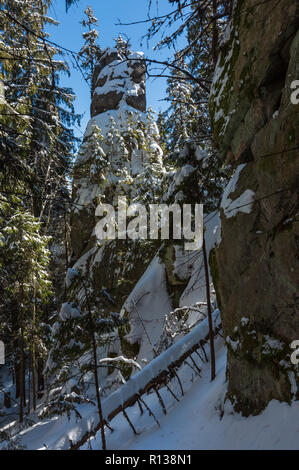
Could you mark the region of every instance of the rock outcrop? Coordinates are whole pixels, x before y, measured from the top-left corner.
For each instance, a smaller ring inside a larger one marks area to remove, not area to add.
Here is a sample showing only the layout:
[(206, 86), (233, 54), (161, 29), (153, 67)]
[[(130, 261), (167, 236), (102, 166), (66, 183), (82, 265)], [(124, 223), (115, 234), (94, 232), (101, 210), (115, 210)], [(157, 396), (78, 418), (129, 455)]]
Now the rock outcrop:
[[(114, 300), (114, 306), (106, 302), (106, 310), (119, 310), (135, 284), (144, 271), (157, 250), (157, 241), (122, 239), (108, 240), (99, 240), (96, 236), (95, 228), (100, 218), (95, 215), (98, 203), (108, 203), (113, 205), (117, 214), (119, 196), (126, 196), (128, 205), (141, 203), (145, 204), (154, 203), (157, 197), (161, 196), (164, 170), (162, 159), (163, 153), (159, 145), (159, 132), (151, 114), (145, 112), (145, 70), (142, 53), (132, 53), (126, 43), (119, 38), (115, 48), (109, 48), (103, 51), (95, 68), (93, 97), (91, 107), (92, 117), (88, 123), (83, 143), (79, 151), (74, 170), (73, 189), (73, 207), (71, 218), (72, 268), (83, 270), (92, 279), (95, 294), (104, 289)], [(105, 295), (102, 300), (105, 306)]]
[(93, 88), (93, 94), (91, 106), (91, 116), (93, 117), (111, 110), (119, 109), (122, 99), (129, 106), (139, 111), (146, 112), (145, 76), (146, 68), (142, 53), (133, 53), (127, 50), (125, 41), (121, 47), (121, 41), (118, 40), (118, 49), (107, 49), (100, 58), (95, 68)]
[(292, 0), (259, 2), (252, 0), (236, 0), (230, 26), (223, 40), (210, 96), (210, 107), (214, 137), (218, 149), (227, 163), (234, 165), (236, 170), (224, 194), (221, 206), (221, 239), (218, 246), (210, 255), (210, 263), (221, 312), (225, 335), (228, 347), (228, 395), (237, 409), (246, 415), (259, 413), (271, 399), (287, 401), (297, 398), (299, 381), (298, 366), (291, 364), (291, 341), (299, 339), (298, 241), (298, 205), (299, 105), (291, 102), (292, 82), (299, 79), (299, 60), (298, 3)]
[[(176, 172), (166, 172), (162, 159), (163, 154), (159, 144), (159, 133), (150, 111), (145, 113), (145, 87), (144, 78), (145, 70), (142, 53), (132, 53), (122, 40), (118, 40), (116, 47), (107, 49), (103, 52), (95, 69), (93, 98), (91, 108), (92, 116), (87, 126), (84, 139), (75, 164), (73, 184), (73, 201), (71, 219), (71, 239), (72, 253), (71, 267), (67, 280), (67, 302), (81, 303), (74, 292), (72, 277), (75, 271), (80, 271), (88, 282), (90, 302), (95, 304), (100, 315), (109, 315), (110, 311), (118, 312), (129, 321), (126, 326), (119, 328), (118, 335), (102, 354), (112, 356), (122, 355), (136, 359), (141, 365), (150, 360), (163, 345), (160, 341), (167, 316), (174, 308), (190, 306), (201, 301), (200, 308), (187, 310), (180, 320), (187, 324), (187, 329), (203, 318), (205, 295), (205, 281), (203, 271), (202, 252), (184, 251), (182, 244), (169, 240), (162, 242), (158, 239), (128, 239), (100, 240), (96, 235), (96, 227), (100, 218), (96, 216), (96, 209), (99, 203), (108, 203), (114, 206), (118, 218), (118, 198), (125, 195), (128, 205), (141, 203), (147, 208), (152, 204), (192, 203), (199, 200), (192, 190), (199, 180), (199, 167), (207, 155), (195, 145), (190, 143), (182, 153), (180, 169)], [(108, 390), (115, 385), (117, 371), (110, 373), (102, 383)], [(208, 248), (212, 242), (217, 215), (210, 218)], [(122, 373), (127, 380), (133, 368), (127, 365)]]

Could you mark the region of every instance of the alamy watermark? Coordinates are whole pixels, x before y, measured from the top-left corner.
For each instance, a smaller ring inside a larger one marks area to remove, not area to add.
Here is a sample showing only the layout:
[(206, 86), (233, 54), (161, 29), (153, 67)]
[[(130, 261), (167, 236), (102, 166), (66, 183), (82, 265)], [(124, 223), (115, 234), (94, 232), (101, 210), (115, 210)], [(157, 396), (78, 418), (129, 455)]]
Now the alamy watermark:
[(292, 81), (290, 86), (292, 90), (293, 88), (294, 90), (291, 94), (291, 95), (290, 99), (292, 104), (296, 105), (299, 104), (299, 80), (296, 80)]
[(1, 340), (0, 343), (0, 365), (4, 365), (5, 363), (5, 346), (3, 342)]
[(139, 203), (135, 203), (128, 206), (126, 196), (119, 196), (116, 211), (113, 205), (104, 203), (100, 203), (96, 209), (95, 215), (102, 218), (97, 223), (95, 229), (95, 233), (98, 240), (130, 239), (134, 240), (139, 239), (143, 240), (147, 239), (156, 240), (160, 238), (163, 240), (184, 240), (184, 246), (185, 250), (198, 250), (202, 248), (203, 238), (203, 204), (182, 204), (174, 203), (170, 205), (164, 204), (149, 204), (148, 207)]
[(299, 340), (295, 340), (290, 344), (291, 349), (295, 349), (295, 350), (291, 355), (290, 359), (292, 364), (297, 365), (299, 362)]

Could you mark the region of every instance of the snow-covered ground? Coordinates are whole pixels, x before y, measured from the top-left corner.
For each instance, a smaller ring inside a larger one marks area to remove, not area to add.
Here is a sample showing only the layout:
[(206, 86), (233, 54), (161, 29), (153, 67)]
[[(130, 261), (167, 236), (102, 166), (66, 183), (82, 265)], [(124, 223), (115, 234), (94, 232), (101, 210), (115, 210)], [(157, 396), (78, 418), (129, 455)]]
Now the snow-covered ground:
[[(189, 381), (190, 388), (178, 404), (166, 391), (163, 395), (166, 402), (168, 397), (167, 416), (164, 415), (157, 399), (153, 395), (147, 400), (160, 423), (160, 428), (146, 412), (141, 417), (137, 406), (127, 411), (139, 435), (135, 437), (122, 415), (117, 416), (111, 423), (115, 429), (114, 433), (107, 432), (108, 448), (136, 450), (140, 449), (157, 450), (177, 450), (223, 449), (231, 450), (244, 449), (299, 449), (299, 401), (295, 402), (291, 405), (273, 400), (261, 415), (245, 418), (234, 412), (228, 402), (223, 406), (226, 389), (225, 371), (226, 367), (226, 350), (223, 345), (223, 341), (219, 339), (216, 343), (216, 361), (217, 375), (214, 381), (210, 383), (210, 364), (205, 364), (202, 370), (202, 377), (197, 379), (192, 385)], [(101, 449), (100, 434), (96, 438), (83, 448)], [(184, 387), (191, 378), (185, 377)]]
[[(221, 337), (216, 342), (216, 379), (210, 383), (210, 363), (202, 363), (198, 358), (196, 362), (201, 369), (201, 378), (197, 376), (190, 366), (184, 365), (179, 372), (185, 394), (181, 395), (180, 387), (176, 379), (172, 380), (170, 387), (180, 401), (176, 401), (165, 387), (160, 392), (167, 409), (167, 415), (164, 415), (156, 395), (152, 393), (143, 397), (159, 422), (160, 428), (145, 408), (142, 416), (137, 405), (127, 409), (127, 413), (137, 432), (137, 437), (122, 414), (117, 415), (111, 422), (114, 432), (106, 431), (107, 449), (137, 450), (141, 449), (150, 450), (171, 450), (230, 449), (299, 449), (299, 402), (294, 402), (291, 406), (273, 400), (261, 415), (245, 418), (233, 411), (229, 402), (224, 403), (227, 386), (225, 377), (226, 361), (226, 350)], [(73, 417), (70, 422), (64, 417), (57, 417), (37, 424), (20, 433), (21, 443), (28, 449), (62, 449), (68, 447), (69, 439), (75, 437), (80, 421), (76, 423)], [(99, 433), (81, 448), (83, 449), (101, 449), (101, 439)], [(80, 410), (84, 416), (84, 407)]]

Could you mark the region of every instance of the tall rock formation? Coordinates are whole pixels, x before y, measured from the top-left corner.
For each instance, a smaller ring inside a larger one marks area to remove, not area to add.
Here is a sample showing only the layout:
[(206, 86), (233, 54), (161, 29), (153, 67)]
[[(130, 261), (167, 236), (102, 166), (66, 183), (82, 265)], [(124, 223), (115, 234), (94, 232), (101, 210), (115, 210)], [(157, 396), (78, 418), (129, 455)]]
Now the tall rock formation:
[[(125, 196), (129, 205), (138, 211), (139, 202), (149, 210), (149, 204), (178, 204), (199, 202), (199, 190), (200, 168), (205, 168), (210, 163), (206, 152), (190, 141), (180, 156), (178, 171), (166, 171), (163, 164), (158, 130), (150, 111), (145, 112), (145, 68), (142, 53), (132, 53), (125, 42), (119, 38), (115, 48), (109, 48), (101, 52), (95, 71), (90, 120), (74, 168), (72, 211), (71, 216), (71, 244), (72, 250), (71, 265), (66, 278), (66, 300), (52, 329), (53, 345), (47, 364), (48, 374), (54, 376), (55, 370), (65, 382), (65, 390), (69, 393), (74, 387), (73, 377), (80, 377), (75, 389), (87, 390), (89, 378), (85, 368), (90, 362), (88, 345), (82, 346), (81, 338), (86, 307), (95, 314), (95, 319), (106, 322), (112, 311), (119, 313), (128, 321), (102, 340), (95, 326), (98, 343), (98, 357), (124, 357), (137, 360), (141, 367), (205, 317), (206, 288), (202, 254), (200, 250), (186, 251), (182, 240), (164, 240), (148, 238), (149, 230), (143, 239), (99, 239), (97, 229), (100, 218), (95, 213), (99, 203), (114, 205), (115, 211), (115, 220), (118, 221), (118, 197)], [(116, 367), (100, 368), (102, 393), (108, 393), (134, 373), (134, 362), (117, 360)], [(209, 214), (206, 239), (208, 251), (212, 247), (214, 226), (218, 223), (218, 214)], [(134, 216), (131, 212), (126, 222), (131, 222)]]
[[(93, 295), (101, 298), (104, 312), (119, 311), (136, 283), (157, 251), (159, 242), (136, 239), (97, 240), (95, 228), (100, 218), (95, 215), (99, 203), (113, 204), (118, 218), (118, 196), (127, 197), (127, 205), (141, 203), (147, 205), (160, 199), (162, 192), (162, 182), (165, 171), (162, 160), (163, 153), (159, 145), (159, 133), (151, 112), (146, 112), (145, 83), (145, 64), (142, 53), (132, 53), (126, 43), (119, 38), (114, 48), (108, 48), (102, 52), (95, 70), (91, 113), (92, 117), (88, 123), (84, 139), (75, 164), (73, 184), (73, 208), (71, 218), (72, 269), (83, 271), (91, 280), (93, 287)], [(133, 346), (128, 345), (128, 354), (134, 355), (138, 349), (137, 340)]]
[(299, 105), (291, 102), (292, 82), (299, 79), (299, 61), (298, 2), (291, 0), (259, 2), (252, 0), (236, 0), (230, 26), (223, 40), (210, 96), (210, 107), (215, 142), (224, 159), (236, 167), (235, 172), (224, 193), (221, 208), (221, 241), (209, 257), (221, 312), (225, 335), (228, 347), (228, 395), (235, 405), (235, 409), (246, 415), (259, 413), (272, 398), (289, 402), (298, 396), (299, 368), (290, 362), (290, 343), (299, 338), (298, 244), (299, 240), (298, 225), (298, 146)]
[[(128, 324), (119, 330), (119, 334), (104, 353), (113, 356), (121, 354), (136, 359), (142, 364), (152, 359), (159, 347), (167, 314), (177, 307), (189, 306), (205, 300), (205, 285), (201, 252), (185, 252), (182, 245), (150, 239), (97, 240), (95, 228), (99, 218), (95, 214), (99, 202), (112, 204), (117, 212), (118, 196), (126, 196), (128, 205), (142, 203), (148, 208), (150, 203), (193, 203), (192, 189), (198, 182), (198, 166), (204, 155), (192, 144), (182, 153), (182, 165), (178, 172), (166, 172), (162, 160), (162, 151), (159, 145), (159, 135), (157, 127), (150, 112), (145, 112), (145, 64), (142, 53), (132, 53), (124, 41), (118, 38), (116, 48), (108, 48), (102, 52), (95, 70), (91, 111), (92, 117), (88, 123), (84, 139), (75, 164), (73, 187), (73, 206), (71, 218), (72, 269), (67, 279), (69, 302), (77, 300), (72, 287), (72, 273), (79, 269), (92, 284), (91, 297), (101, 305), (101, 314), (105, 315), (113, 310), (128, 319)], [(203, 317), (197, 307), (184, 317), (189, 328)], [(125, 371), (125, 378), (130, 375), (132, 368), (129, 364)], [(212, 217), (209, 225), (211, 234), (216, 219)], [(109, 380), (115, 379), (112, 373)]]

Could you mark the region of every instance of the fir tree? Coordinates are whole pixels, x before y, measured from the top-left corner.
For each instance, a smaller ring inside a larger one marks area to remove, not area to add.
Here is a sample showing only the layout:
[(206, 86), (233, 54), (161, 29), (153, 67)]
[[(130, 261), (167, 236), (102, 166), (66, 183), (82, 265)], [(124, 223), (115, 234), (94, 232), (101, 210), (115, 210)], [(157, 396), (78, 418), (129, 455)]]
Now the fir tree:
[(95, 67), (96, 62), (99, 56), (101, 51), (97, 41), (99, 35), (98, 31), (93, 27), (98, 26), (98, 19), (94, 17), (93, 11), (90, 6), (85, 9), (84, 14), (87, 16), (81, 22), (82, 26), (88, 30), (83, 33), (84, 44), (78, 54), (81, 61), (82, 68), (86, 71), (86, 78), (90, 86), (91, 93), (91, 97), (92, 97), (94, 85), (93, 82)]
[[(111, 340), (111, 336), (116, 328), (122, 325), (126, 322), (113, 312), (108, 316), (104, 313), (103, 304), (108, 299), (101, 290), (98, 296), (94, 295), (93, 286), (87, 274), (73, 269), (68, 272), (67, 282), (68, 286), (68, 297), (75, 300), (64, 303), (61, 308), (58, 321), (54, 323), (52, 330), (53, 344), (46, 367), (46, 372), (52, 379), (51, 389), (56, 388), (54, 396), (43, 410), (41, 417), (64, 413), (69, 415), (72, 410), (78, 418), (80, 415), (76, 409), (76, 403), (85, 403), (90, 401), (85, 394), (86, 389), (91, 388), (96, 400), (99, 418), (99, 422), (103, 423), (99, 377), (99, 351)], [(102, 427), (102, 435), (103, 449), (105, 449), (105, 435)], [(89, 379), (92, 372), (93, 380)]]
[(17, 348), (18, 353), (15, 358), (16, 368), (16, 380), (19, 385), (20, 407), (20, 422), (23, 422), (24, 408), (26, 401), (25, 383), (26, 369), (25, 358), (26, 354), (31, 357), (30, 366), (33, 387), (32, 392), (34, 408), (36, 404), (36, 383), (35, 379), (36, 359), (36, 351), (40, 344), (41, 339), (43, 335), (37, 318), (39, 313), (37, 304), (47, 298), (51, 292), (51, 284), (47, 270), (49, 259), (49, 252), (47, 248), (49, 237), (40, 235), (40, 223), (27, 211), (16, 210), (12, 213), (7, 203), (2, 205), (2, 210), (8, 210), (1, 222), (0, 261), (1, 277), (5, 280), (3, 291), (7, 304), (13, 301), (17, 312), (17, 318), (13, 309), (10, 313), (6, 323), (14, 326), (10, 340)]

